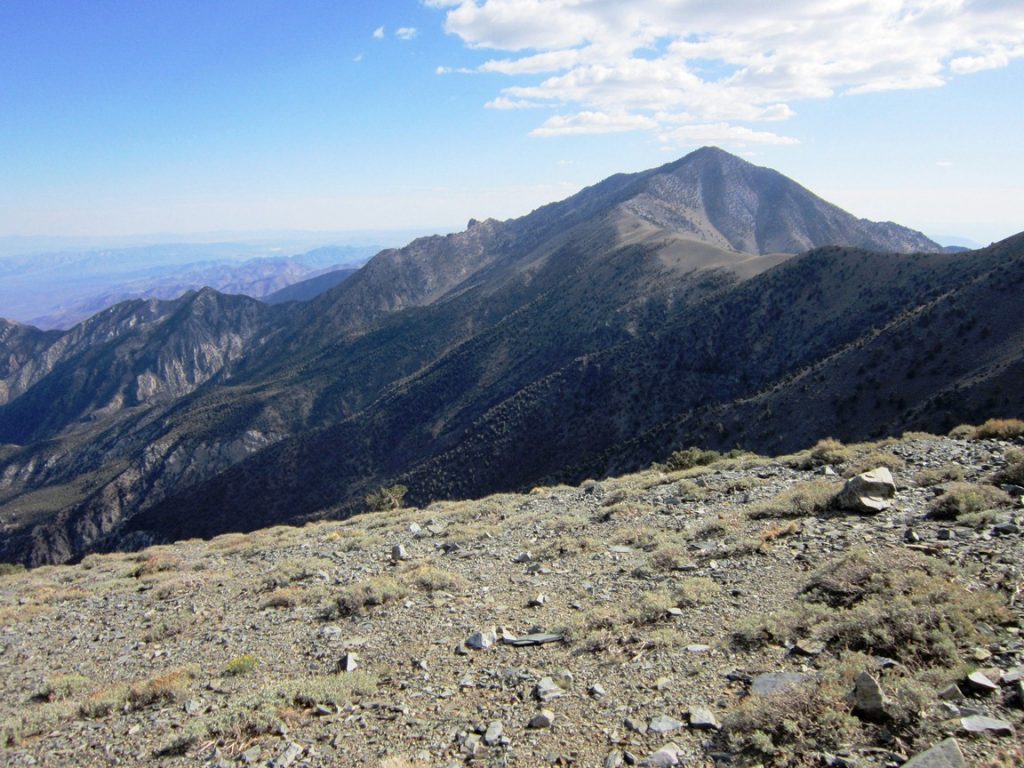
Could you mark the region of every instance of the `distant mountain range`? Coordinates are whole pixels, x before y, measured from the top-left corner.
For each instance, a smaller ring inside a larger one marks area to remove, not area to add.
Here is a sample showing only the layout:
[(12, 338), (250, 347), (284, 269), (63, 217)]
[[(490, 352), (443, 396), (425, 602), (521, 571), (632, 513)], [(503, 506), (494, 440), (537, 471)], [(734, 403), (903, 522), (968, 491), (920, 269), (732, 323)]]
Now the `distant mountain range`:
[(68, 560), (92, 551), (359, 512), (367, 493), (386, 484), (404, 483), (414, 504), (635, 469), (687, 444), (786, 451), (828, 435), (855, 440), (913, 429), (946, 430), (957, 423), (1024, 412), (1024, 323), (1016, 306), (1024, 276), (1024, 235), (969, 253), (948, 253), (922, 234), (898, 225), (857, 219), (785, 177), (714, 148), (705, 148), (658, 169), (614, 177), (518, 219), (474, 221), (461, 233), (416, 239), (404, 248), (383, 251), (332, 288), (271, 304), (205, 290), (173, 300), (122, 303), (61, 334), (8, 323), (0, 329), (0, 555), (31, 564)]
[(133, 299), (175, 299), (187, 291), (210, 287), (222, 292), (261, 298), (296, 283), (341, 268), (355, 269), (380, 250), (379, 246), (325, 246), (290, 256), (280, 256), (277, 244), (228, 243), (186, 244), (182, 243), (90, 251), (64, 251), (23, 255), (0, 259), (0, 316), (46, 328), (66, 329), (115, 304)]

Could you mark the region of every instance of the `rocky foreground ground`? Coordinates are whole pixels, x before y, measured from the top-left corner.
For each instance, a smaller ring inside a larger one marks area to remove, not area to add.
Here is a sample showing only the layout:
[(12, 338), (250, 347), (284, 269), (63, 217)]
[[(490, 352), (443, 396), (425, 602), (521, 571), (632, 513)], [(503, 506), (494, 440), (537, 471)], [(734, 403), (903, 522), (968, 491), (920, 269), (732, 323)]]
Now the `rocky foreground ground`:
[[(455, 766), (787, 765), (808, 766), (1018, 766), (1024, 764), (1021, 667), (1024, 660), (1022, 573), (1024, 453), (1014, 428), (958, 429), (955, 438), (919, 434), (877, 444), (844, 446), (829, 440), (795, 456), (772, 458), (687, 451), (641, 474), (511, 495), (368, 514), (356, 518), (178, 543), (134, 553), (89, 556), (80, 564), (0, 576), (0, 764), (22, 766)], [(848, 478), (879, 467), (890, 468), (897, 489), (889, 507), (876, 514), (839, 507), (834, 500)]]

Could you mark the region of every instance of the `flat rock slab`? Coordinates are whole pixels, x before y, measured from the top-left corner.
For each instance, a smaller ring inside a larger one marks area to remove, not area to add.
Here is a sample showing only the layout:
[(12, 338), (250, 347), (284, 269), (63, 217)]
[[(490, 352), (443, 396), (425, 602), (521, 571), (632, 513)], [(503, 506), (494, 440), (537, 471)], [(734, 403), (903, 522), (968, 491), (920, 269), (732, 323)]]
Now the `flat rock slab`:
[(905, 763), (902, 768), (968, 768), (956, 738), (949, 738), (936, 744), (924, 752), (913, 757)]
[(811, 680), (812, 676), (807, 674), (794, 672), (775, 672), (759, 674), (753, 679), (749, 693), (754, 696), (769, 696), (787, 692)]
[(998, 691), (999, 686), (988, 677), (987, 675), (980, 671), (975, 671), (968, 676), (967, 681), (973, 689), (979, 692), (986, 693)]
[(684, 723), (668, 715), (661, 715), (652, 719), (648, 726), (648, 731), (659, 734), (672, 732), (683, 727)]
[(516, 647), (523, 647), (536, 646), (556, 642), (560, 642), (564, 639), (562, 635), (547, 633), (535, 633), (520, 637), (503, 639), (503, 643)]
[(972, 716), (961, 718), (961, 725), (968, 733), (993, 733), (999, 735), (1012, 735), (1014, 731), (1012, 724), (1007, 721), (982, 715), (972, 715)]

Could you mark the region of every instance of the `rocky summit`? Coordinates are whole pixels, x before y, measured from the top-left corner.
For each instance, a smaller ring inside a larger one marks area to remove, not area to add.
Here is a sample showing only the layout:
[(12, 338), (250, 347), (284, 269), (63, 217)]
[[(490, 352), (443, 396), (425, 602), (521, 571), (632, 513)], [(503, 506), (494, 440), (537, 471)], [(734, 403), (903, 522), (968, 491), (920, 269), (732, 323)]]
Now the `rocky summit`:
[(6, 567), (0, 582), (0, 763), (13, 766), (382, 766), (846, 766), (1018, 766), (1024, 763), (1024, 596), (1021, 591), (1024, 556), (1024, 422), (994, 421), (942, 437), (920, 432), (872, 443), (821, 442), (801, 452), (776, 457), (686, 449), (639, 473), (412, 509), (393, 491), (393, 509), (297, 527), (281, 526), (123, 553), (95, 554), (72, 566)]

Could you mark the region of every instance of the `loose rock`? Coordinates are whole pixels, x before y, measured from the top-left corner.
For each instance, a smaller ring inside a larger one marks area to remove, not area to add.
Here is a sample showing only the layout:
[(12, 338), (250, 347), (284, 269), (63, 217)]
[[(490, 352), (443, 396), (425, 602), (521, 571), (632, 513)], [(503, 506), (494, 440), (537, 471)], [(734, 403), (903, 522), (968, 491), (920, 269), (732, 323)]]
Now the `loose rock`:
[(855, 714), (868, 719), (879, 719), (885, 716), (887, 700), (877, 680), (866, 671), (862, 671), (855, 680), (854, 689), (848, 697)]
[(839, 508), (852, 511), (870, 514), (875, 514), (889, 508), (891, 504), (890, 499), (896, 494), (896, 486), (889, 469), (885, 467), (880, 467), (849, 479), (836, 497), (836, 503)]
[(955, 738), (948, 738), (925, 751), (913, 757), (903, 765), (903, 768), (968, 768), (958, 743)]
[(720, 725), (712, 711), (705, 707), (691, 707), (689, 714), (689, 724), (691, 728), (698, 729), (718, 730)]
[(668, 733), (679, 729), (683, 727), (684, 723), (668, 715), (661, 715), (652, 719), (647, 727), (650, 732), (659, 734)]
[(545, 729), (551, 727), (555, 719), (555, 713), (548, 709), (541, 709), (529, 720), (528, 727), (532, 729)]

